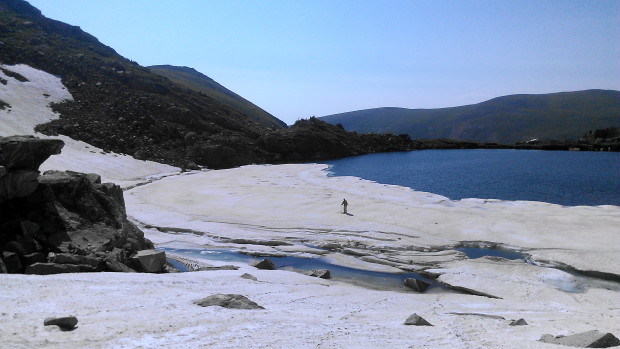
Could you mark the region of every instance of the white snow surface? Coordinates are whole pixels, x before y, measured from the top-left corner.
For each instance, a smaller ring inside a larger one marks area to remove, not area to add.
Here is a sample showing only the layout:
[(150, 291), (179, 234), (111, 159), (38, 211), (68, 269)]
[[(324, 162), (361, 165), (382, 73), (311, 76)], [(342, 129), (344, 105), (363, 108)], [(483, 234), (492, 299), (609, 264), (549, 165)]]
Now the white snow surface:
[[(434, 290), (424, 293), (372, 290), (334, 280), (324, 280), (285, 270), (265, 271), (240, 263), (208, 262), (213, 265), (236, 264), (240, 269), (168, 274), (89, 273), (41, 276), (0, 275), (0, 348), (484, 348), (549, 348), (554, 346), (537, 342), (543, 334), (568, 335), (593, 329), (620, 335), (620, 293), (616, 287), (586, 287), (579, 294), (562, 291), (558, 285), (570, 285), (581, 280), (564, 271), (494, 258), (469, 259), (450, 249), (460, 241), (494, 242), (530, 254), (536, 261), (567, 265), (580, 269), (620, 275), (619, 206), (567, 207), (544, 203), (473, 199), (455, 201), (436, 195), (350, 177), (328, 177), (323, 164), (245, 166), (236, 169), (179, 174), (125, 191), (127, 212), (138, 224), (155, 226), (144, 229), (146, 236), (160, 246), (181, 248), (194, 246), (221, 247), (279, 255), (323, 256), (339, 264), (371, 270), (395, 271), (399, 268), (426, 269), (439, 275), (440, 281), (499, 297), (493, 298)], [(0, 84), (0, 99), (11, 105), (10, 111), (0, 109), (0, 135), (33, 134), (35, 125), (57, 117), (48, 107), (49, 102), (72, 98), (55, 77), (23, 65), (6, 67), (27, 77), (31, 81), (22, 83), (0, 73), (9, 84)], [(66, 138), (62, 155), (52, 156), (43, 167), (101, 173), (105, 179), (132, 186), (153, 176), (178, 170), (169, 166), (137, 160), (117, 154), (104, 154), (97, 148)], [(193, 301), (218, 293), (242, 294), (266, 308), (262, 310), (243, 310), (196, 306)], [(42, 324), (45, 317), (74, 315), (80, 320), (75, 330), (67, 332)], [(405, 326), (404, 320), (416, 312), (435, 326), (431, 327)], [(346, 197), (351, 215), (340, 214), (340, 201)], [(510, 320), (525, 318), (528, 326), (508, 326)], [(246, 272), (258, 278), (258, 282), (240, 277)]]
[(11, 106), (0, 110), (0, 136), (25, 135), (34, 135), (40, 138), (52, 138), (64, 140), (65, 144), (61, 154), (50, 158), (39, 168), (43, 172), (49, 170), (69, 170), (88, 173), (97, 173), (101, 175), (103, 181), (115, 182), (123, 187), (131, 186), (144, 181), (146, 177), (154, 177), (180, 172), (178, 168), (150, 161), (137, 160), (130, 156), (112, 153), (106, 153), (101, 149), (84, 142), (75, 140), (63, 135), (50, 137), (34, 131), (35, 126), (57, 119), (59, 115), (50, 109), (50, 104), (72, 99), (71, 93), (61, 84), (61, 79), (43, 71), (35, 69), (27, 65), (20, 64), (11, 66), (2, 64), (1, 67), (24, 76), (28, 81), (22, 82), (5, 74), (0, 69), (0, 78), (8, 81), (6, 85), (0, 83), (0, 99)]

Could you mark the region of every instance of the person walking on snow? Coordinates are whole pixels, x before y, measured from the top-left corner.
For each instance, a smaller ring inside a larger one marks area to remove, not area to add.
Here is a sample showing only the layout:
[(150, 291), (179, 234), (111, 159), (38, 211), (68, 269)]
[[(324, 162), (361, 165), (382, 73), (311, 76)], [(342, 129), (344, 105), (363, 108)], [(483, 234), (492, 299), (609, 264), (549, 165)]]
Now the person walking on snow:
[(347, 214), (347, 209), (348, 203), (345, 198), (344, 200), (343, 198), (343, 203), (342, 201), (341, 206), (343, 206), (343, 214)]

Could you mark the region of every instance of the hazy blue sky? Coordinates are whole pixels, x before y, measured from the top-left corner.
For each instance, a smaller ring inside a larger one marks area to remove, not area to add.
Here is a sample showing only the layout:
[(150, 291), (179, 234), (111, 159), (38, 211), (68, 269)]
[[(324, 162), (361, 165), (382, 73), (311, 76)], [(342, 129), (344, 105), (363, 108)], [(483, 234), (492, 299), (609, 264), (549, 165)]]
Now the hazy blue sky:
[(545, 93), (596, 88), (620, 90), (620, 1), (592, 0), (447, 1), (387, 0), (246, 0), (29, 0), (48, 17), (79, 26), (122, 55), (143, 65), (168, 64), (192, 67), (256, 104), (289, 124), (300, 118), (378, 107), (435, 108), (477, 103), (497, 96), (519, 93)]

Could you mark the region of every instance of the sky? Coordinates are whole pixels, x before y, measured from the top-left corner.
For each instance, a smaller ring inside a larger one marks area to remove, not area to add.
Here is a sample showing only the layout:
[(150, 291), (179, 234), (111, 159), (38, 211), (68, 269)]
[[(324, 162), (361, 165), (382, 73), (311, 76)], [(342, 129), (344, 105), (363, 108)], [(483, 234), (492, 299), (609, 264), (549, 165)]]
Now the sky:
[(547, 93), (593, 89), (620, 89), (620, 1), (612, 0), (485, 0), (185, 0), (28, 0), (32, 5), (40, 9), (45, 16), (80, 27), (125, 57), (145, 66), (163, 64), (192, 67), (289, 124), (299, 119), (378, 107), (439, 108), (477, 103), (499, 96), (524, 93)]

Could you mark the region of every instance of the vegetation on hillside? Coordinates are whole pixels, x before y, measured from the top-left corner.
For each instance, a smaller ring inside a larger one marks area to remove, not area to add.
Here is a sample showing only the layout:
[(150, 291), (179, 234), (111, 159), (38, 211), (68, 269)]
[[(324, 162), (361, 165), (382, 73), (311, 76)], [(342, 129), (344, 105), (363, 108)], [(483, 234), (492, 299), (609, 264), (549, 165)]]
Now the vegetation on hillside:
[(575, 140), (588, 130), (612, 127), (620, 125), (620, 92), (608, 90), (587, 90), (582, 91), (535, 95), (513, 95), (495, 98), (478, 104), (449, 108), (431, 109), (378, 108), (325, 116), (322, 120), (335, 124), (340, 123), (348, 130), (360, 132), (382, 132), (405, 133), (416, 139), (448, 138), (481, 142), (513, 143), (527, 141), (532, 139), (547, 140)]

